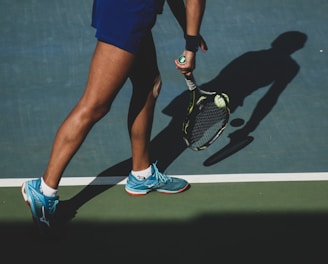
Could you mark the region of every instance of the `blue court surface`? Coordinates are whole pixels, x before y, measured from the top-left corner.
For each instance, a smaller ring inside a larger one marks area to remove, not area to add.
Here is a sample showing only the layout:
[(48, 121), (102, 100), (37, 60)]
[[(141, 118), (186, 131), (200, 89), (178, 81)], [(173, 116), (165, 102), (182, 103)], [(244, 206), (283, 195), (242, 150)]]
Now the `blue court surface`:
[[(189, 98), (183, 77), (176, 70), (173, 61), (182, 52), (184, 45), (183, 35), (166, 3), (153, 31), (163, 86), (156, 106), (151, 145), (153, 159), (161, 170), (168, 174), (187, 179), (191, 182), (191, 189), (181, 194), (169, 196), (153, 193), (143, 197), (129, 197), (124, 190), (125, 178), (130, 170), (131, 156), (126, 120), (132, 85), (127, 81), (118, 95), (110, 113), (95, 126), (64, 173), (59, 194), (62, 200), (61, 212), (70, 222), (54, 244), (40, 243), (34, 229), (29, 210), (22, 200), (19, 187), (24, 180), (41, 176), (47, 164), (52, 142), (58, 127), (82, 94), (86, 82), (90, 60), (96, 42), (94, 29), (90, 25), (92, 1), (71, 0), (41, 1), (1, 0), (0, 5), (1, 37), (0, 44), (1, 66), (0, 173), (0, 225), (2, 254), (11, 258), (13, 263), (29, 259), (34, 262), (34, 254), (39, 253), (44, 263), (48, 262), (48, 250), (53, 262), (95, 262), (129, 263), (133, 261), (183, 263), (194, 261), (222, 263), (328, 263), (326, 251), (328, 240), (328, 142), (327, 138), (328, 124), (328, 29), (327, 25), (328, 2), (324, 0), (270, 0), (234, 1), (208, 0), (201, 32), (209, 47), (207, 53), (197, 53), (197, 67), (194, 73), (198, 83), (207, 89), (230, 90), (232, 112), (229, 125), (220, 138), (205, 151), (193, 151), (187, 148), (181, 137), (181, 125)], [(242, 135), (247, 135), (247, 141), (241, 141)], [(281, 53), (282, 48), (290, 53)]]

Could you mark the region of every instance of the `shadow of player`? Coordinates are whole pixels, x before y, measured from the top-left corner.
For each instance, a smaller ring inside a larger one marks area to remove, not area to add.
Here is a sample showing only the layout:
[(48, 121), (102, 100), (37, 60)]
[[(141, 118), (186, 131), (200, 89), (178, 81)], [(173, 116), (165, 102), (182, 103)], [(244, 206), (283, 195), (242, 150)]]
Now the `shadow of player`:
[(304, 33), (297, 31), (288, 31), (278, 36), (271, 44), (271, 48), (262, 50), (246, 52), (239, 57), (235, 59), (224, 68), (214, 79), (207, 83), (203, 84), (201, 88), (205, 90), (214, 90), (227, 93), (230, 98), (230, 102), (229, 106), (232, 114), (238, 106), (243, 106), (244, 99), (257, 90), (265, 87), (270, 86), (267, 92), (260, 98), (249, 119), (242, 128), (236, 130), (229, 135), (230, 140), (229, 144), (203, 162), (205, 166), (210, 166), (230, 156), (251, 143), (254, 139), (250, 134), (258, 127), (260, 123), (274, 107), (277, 102), (280, 95), (294, 78), (300, 70), (300, 65), (290, 56), (296, 51), (304, 47), (307, 37)]

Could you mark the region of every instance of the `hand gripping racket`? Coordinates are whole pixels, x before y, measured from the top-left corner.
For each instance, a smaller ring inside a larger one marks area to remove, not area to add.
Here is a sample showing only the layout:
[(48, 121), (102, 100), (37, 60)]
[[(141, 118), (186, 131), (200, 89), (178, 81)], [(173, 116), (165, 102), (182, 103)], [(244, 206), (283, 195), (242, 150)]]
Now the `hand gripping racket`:
[[(188, 76), (185, 74), (185, 80), (190, 92), (190, 100), (185, 119), (182, 126), (183, 137), (188, 147), (194, 150), (203, 150), (210, 146), (221, 134), (226, 127), (229, 119), (230, 111), (228, 107), (229, 97), (223, 93), (211, 92), (202, 90), (198, 87), (192, 74)], [(177, 60), (181, 64), (185, 63), (185, 56), (181, 55)]]

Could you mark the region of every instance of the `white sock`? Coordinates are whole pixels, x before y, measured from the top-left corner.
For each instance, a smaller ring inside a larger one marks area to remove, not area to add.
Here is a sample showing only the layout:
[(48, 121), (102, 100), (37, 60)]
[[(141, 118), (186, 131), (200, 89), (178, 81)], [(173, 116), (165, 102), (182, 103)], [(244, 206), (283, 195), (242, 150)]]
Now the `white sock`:
[(46, 196), (51, 197), (56, 196), (58, 190), (56, 189), (54, 189), (50, 187), (44, 182), (43, 178), (41, 178), (41, 184), (40, 188), (42, 193)]
[(132, 175), (136, 177), (137, 179), (142, 180), (146, 179), (147, 178), (152, 175), (152, 169), (150, 165), (147, 169), (138, 171), (133, 171), (133, 170), (131, 171)]

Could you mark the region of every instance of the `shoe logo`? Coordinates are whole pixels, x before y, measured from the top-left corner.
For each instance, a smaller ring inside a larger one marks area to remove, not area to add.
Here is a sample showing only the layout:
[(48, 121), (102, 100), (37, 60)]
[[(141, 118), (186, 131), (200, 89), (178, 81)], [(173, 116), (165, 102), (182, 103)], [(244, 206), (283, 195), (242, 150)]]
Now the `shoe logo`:
[(50, 224), (46, 217), (45, 212), (45, 208), (43, 205), (41, 209), (42, 209), (42, 217), (39, 218), (40, 222), (41, 222), (45, 223), (49, 228), (50, 226)]
[(145, 186), (149, 188), (152, 188), (156, 185), (154, 184), (145, 184)]

